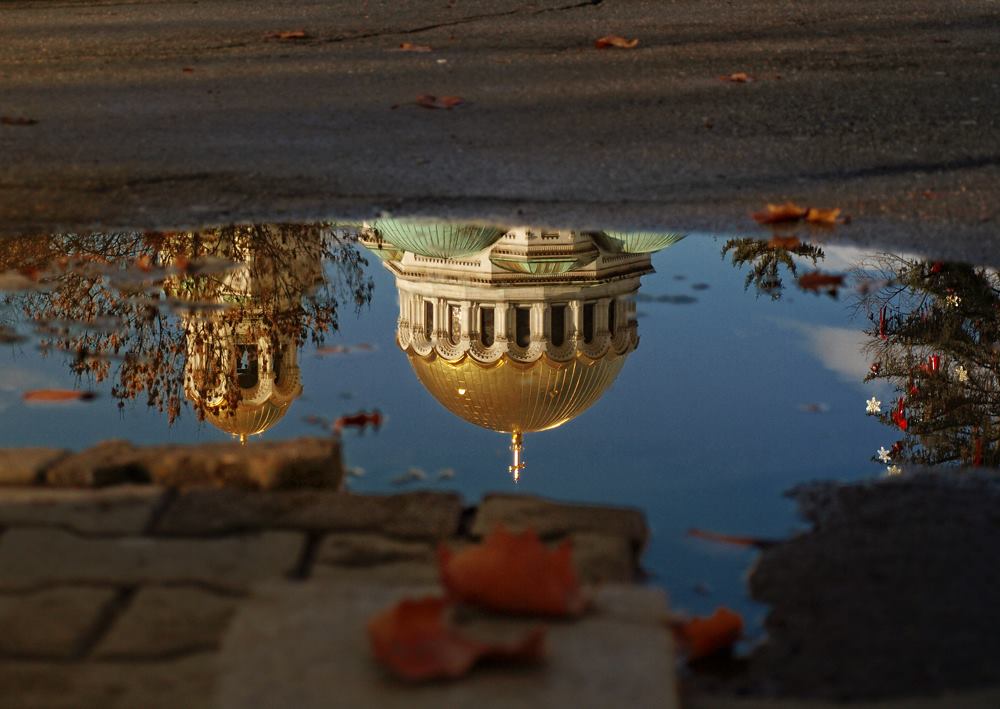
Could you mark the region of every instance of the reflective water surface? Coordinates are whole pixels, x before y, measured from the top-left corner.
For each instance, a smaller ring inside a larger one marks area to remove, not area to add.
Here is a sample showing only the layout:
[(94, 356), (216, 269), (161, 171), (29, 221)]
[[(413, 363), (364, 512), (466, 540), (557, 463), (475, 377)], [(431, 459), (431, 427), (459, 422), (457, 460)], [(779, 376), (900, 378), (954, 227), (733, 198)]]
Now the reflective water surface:
[[(700, 612), (722, 603), (749, 610), (741, 579), (753, 553), (688, 537), (691, 527), (763, 537), (785, 535), (799, 523), (781, 493), (800, 481), (904, 475), (912, 464), (997, 465), (1000, 277), (992, 270), (777, 236), (771, 241), (668, 233), (585, 232), (544, 228), (432, 223), (387, 219), (368, 224), (257, 225), (178, 233), (68, 234), (0, 241), (0, 446), (85, 446), (111, 437), (151, 443), (342, 434), (352, 488), (362, 492), (424, 487), (460, 490), (470, 501), (489, 491), (517, 489), (561, 499), (639, 506), (648, 515), (653, 541), (644, 558), (652, 580), (669, 588), (674, 605)], [(85, 399), (54, 404), (38, 391), (85, 391)]]

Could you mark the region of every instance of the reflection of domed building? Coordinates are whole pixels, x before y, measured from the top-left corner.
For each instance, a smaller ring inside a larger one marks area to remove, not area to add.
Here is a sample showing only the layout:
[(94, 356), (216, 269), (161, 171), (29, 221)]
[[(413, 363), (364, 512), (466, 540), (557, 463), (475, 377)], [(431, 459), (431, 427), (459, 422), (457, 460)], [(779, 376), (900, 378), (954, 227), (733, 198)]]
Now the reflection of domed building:
[(505, 232), (502, 237), (471, 255), (443, 258), (401, 248), (398, 238), (370, 229), (362, 234), (362, 242), (378, 254), (396, 277), (400, 311), (396, 338), (422, 384), (448, 410), (472, 424), (511, 435), (514, 460), (510, 468), (516, 480), (523, 467), (523, 434), (551, 429), (568, 422), (593, 405), (612, 384), (638, 340), (633, 296), (638, 289), (640, 276), (652, 271), (649, 253), (628, 253), (600, 234), (518, 228)]
[(232, 261), (237, 265), (220, 273), (171, 279), (165, 286), (167, 294), (191, 305), (181, 310), (186, 332), (185, 395), (213, 425), (245, 442), (249, 436), (261, 434), (276, 424), (303, 390), (297, 358), (297, 337), (301, 324), (299, 316), (301, 298), (323, 278), (320, 254), (300, 239), (267, 241), (266, 250), (260, 239), (248, 238), (209, 251)]

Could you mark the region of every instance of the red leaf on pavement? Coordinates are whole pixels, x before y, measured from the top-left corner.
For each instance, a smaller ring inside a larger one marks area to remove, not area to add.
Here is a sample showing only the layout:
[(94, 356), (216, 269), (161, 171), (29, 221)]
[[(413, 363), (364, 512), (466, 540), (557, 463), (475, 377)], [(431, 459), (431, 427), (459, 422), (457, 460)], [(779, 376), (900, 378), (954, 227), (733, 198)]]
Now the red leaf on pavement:
[(806, 216), (808, 209), (797, 205), (792, 202), (787, 202), (783, 205), (767, 204), (764, 211), (752, 213), (752, 218), (760, 224), (772, 224), (798, 221)]
[(0, 124), (15, 126), (30, 126), (38, 123), (37, 119), (30, 118), (22, 116), (0, 116)]
[(573, 564), (571, 545), (565, 541), (552, 551), (544, 546), (535, 532), (530, 529), (516, 535), (499, 526), (479, 544), (467, 547), (454, 553), (442, 544), (438, 550), (438, 561), (443, 585), (450, 597), (456, 600), (501, 612), (558, 616), (570, 616), (582, 613), (586, 605)]
[(295, 40), (312, 38), (309, 34), (303, 30), (288, 30), (284, 31), (279, 31), (270, 33), (266, 35), (266, 38), (284, 40)]
[(449, 622), (447, 616), (448, 604), (444, 599), (426, 598), (415, 600), (407, 599), (372, 618), (368, 624), (368, 635), (376, 660), (402, 679), (413, 681), (462, 677), (481, 659), (494, 659), (533, 662), (542, 659), (544, 653), (545, 635), (544, 627), (530, 630), (514, 643), (486, 643), (470, 638)]
[(626, 49), (631, 49), (636, 47), (639, 43), (639, 38), (628, 39), (615, 35), (607, 35), (595, 40), (595, 48), (602, 49), (612, 47)]
[(440, 109), (449, 110), (454, 107), (461, 105), (465, 102), (463, 98), (456, 96), (443, 96), (439, 97), (434, 95), (419, 95), (416, 100), (417, 105), (430, 109)]
[(686, 652), (688, 661), (700, 659), (729, 648), (741, 637), (743, 629), (743, 621), (740, 615), (726, 607), (718, 607), (709, 618), (698, 617), (674, 624), (675, 637)]

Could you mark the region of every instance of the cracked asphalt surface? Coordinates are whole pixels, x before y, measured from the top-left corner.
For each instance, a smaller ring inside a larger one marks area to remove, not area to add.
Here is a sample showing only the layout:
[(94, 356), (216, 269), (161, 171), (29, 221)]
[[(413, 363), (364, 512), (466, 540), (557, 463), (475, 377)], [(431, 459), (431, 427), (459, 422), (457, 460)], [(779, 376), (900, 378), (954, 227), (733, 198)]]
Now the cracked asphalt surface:
[[(775, 3), (771, 0), (544, 2), (479, 1), (377, 2), (142, 1), (136, 2), (0, 2), (0, 116), (37, 119), (34, 125), (0, 125), (0, 235), (87, 228), (167, 228), (240, 221), (370, 217), (381, 212), (583, 227), (656, 228), (754, 233), (748, 213), (774, 200), (843, 208), (854, 220), (825, 238), (894, 246), (1000, 265), (1000, 77), (1000, 5), (990, 0)], [(428, 110), (414, 104), (419, 94), (461, 95), (467, 103), (452, 110)], [(634, 50), (595, 50), (593, 40), (608, 33), (641, 39)], [(307, 39), (279, 40), (269, 33), (302, 29)], [(402, 41), (431, 46), (432, 52), (398, 52)], [(735, 71), (753, 76), (748, 84), (719, 81)]]

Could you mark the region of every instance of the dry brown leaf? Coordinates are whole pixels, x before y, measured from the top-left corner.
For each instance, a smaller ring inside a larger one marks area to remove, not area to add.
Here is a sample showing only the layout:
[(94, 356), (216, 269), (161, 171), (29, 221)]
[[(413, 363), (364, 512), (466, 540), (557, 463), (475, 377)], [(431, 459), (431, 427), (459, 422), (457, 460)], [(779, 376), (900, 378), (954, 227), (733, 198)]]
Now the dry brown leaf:
[(434, 95), (419, 95), (416, 100), (417, 105), (430, 109), (440, 109), (449, 110), (465, 103), (461, 97), (455, 96), (443, 96), (439, 97)]
[(838, 223), (839, 217), (841, 212), (840, 208), (827, 209), (809, 208), (805, 217), (806, 221), (812, 224), (833, 226)]
[(801, 241), (795, 236), (784, 237), (775, 235), (769, 240), (768, 245), (771, 249), (784, 249), (793, 250), (801, 246)]
[(456, 678), (465, 675), (480, 659), (495, 659), (525, 662), (539, 661), (544, 655), (545, 633), (544, 627), (530, 630), (514, 643), (486, 643), (468, 637), (448, 621), (448, 603), (442, 599), (425, 598), (416, 600), (406, 599), (371, 619), (368, 625), (369, 638), (376, 660), (402, 679), (413, 681)]
[(288, 30), (284, 31), (279, 31), (268, 34), (266, 37), (271, 39), (290, 40), (307, 39), (312, 37), (308, 33), (303, 30)]
[(88, 401), (93, 400), (96, 396), (95, 392), (75, 390), (64, 390), (45, 389), (25, 391), (22, 395), (23, 400), (29, 402), (61, 403), (75, 401)]
[(760, 224), (772, 224), (798, 221), (805, 217), (808, 211), (807, 208), (800, 207), (792, 202), (788, 202), (782, 205), (768, 204), (765, 211), (752, 213), (752, 218)]
[(37, 119), (30, 118), (22, 116), (0, 116), (0, 124), (15, 126), (30, 126), (38, 123)]
[(501, 612), (558, 616), (579, 615), (586, 605), (572, 561), (572, 548), (566, 541), (553, 550), (546, 548), (532, 529), (516, 535), (499, 526), (481, 544), (469, 546), (453, 553), (444, 545), (439, 547), (438, 558), (443, 586), (453, 599)]
[(745, 72), (737, 72), (729, 75), (724, 75), (719, 77), (719, 80), (734, 83), (745, 83), (754, 81), (754, 78)]
[(612, 47), (626, 49), (631, 49), (637, 47), (639, 43), (639, 38), (628, 39), (615, 35), (607, 35), (595, 40), (595, 48), (602, 49)]
[(411, 52), (432, 52), (432, 47), (425, 45), (419, 45), (408, 42), (402, 42), (396, 51)]
[(685, 650), (689, 661), (700, 659), (729, 648), (741, 637), (743, 629), (743, 621), (740, 615), (726, 607), (719, 607), (707, 618), (694, 618), (685, 622), (675, 623), (674, 628), (675, 635), (681, 647)]

